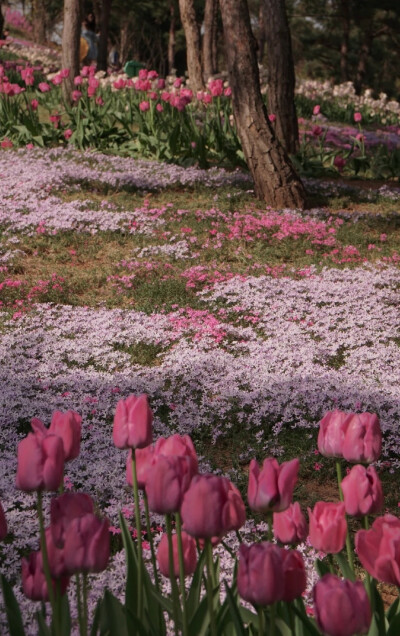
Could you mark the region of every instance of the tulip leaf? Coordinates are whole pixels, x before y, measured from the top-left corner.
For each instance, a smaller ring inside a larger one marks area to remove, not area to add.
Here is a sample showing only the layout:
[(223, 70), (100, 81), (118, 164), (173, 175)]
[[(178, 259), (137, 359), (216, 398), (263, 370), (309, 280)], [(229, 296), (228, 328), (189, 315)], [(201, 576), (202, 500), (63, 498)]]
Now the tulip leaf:
[(315, 624), (314, 620), (310, 617), (304, 612), (304, 607), (301, 611), (294, 603), (293, 608), (296, 615), (302, 623), (305, 629), (305, 636), (320, 636), (320, 632)]
[(398, 615), (395, 615), (390, 624), (390, 626), (387, 632), (387, 636), (398, 636), (400, 633), (400, 614), (396, 614)]
[(324, 576), (326, 574), (330, 573), (330, 571), (329, 564), (324, 560), (316, 559), (314, 564), (317, 571), (320, 577)]
[(96, 606), (93, 618), (90, 632), (90, 636), (97, 636), (99, 628), (100, 617), (101, 609), (101, 600), (99, 599), (96, 605)]
[(199, 603), (202, 582), (202, 578), (205, 565), (205, 561), (206, 557), (205, 550), (203, 550), (198, 561), (192, 580), (188, 595), (186, 604), (188, 619), (190, 621), (198, 607)]
[(336, 561), (344, 577), (352, 581), (355, 581), (356, 579), (355, 575), (348, 562), (348, 561), (343, 552), (341, 552), (334, 555)]
[(239, 636), (246, 636), (246, 630), (238, 607), (237, 596), (234, 595), (232, 590), (225, 581), (226, 597), (229, 607), (231, 617), (235, 627), (236, 633)]
[(100, 636), (129, 636), (126, 617), (125, 609), (121, 602), (106, 589), (104, 595), (101, 605), (100, 614)]
[(292, 636), (292, 632), (290, 628), (284, 620), (279, 617), (275, 617), (275, 625), (278, 629), (279, 631), (281, 636)]
[(10, 636), (25, 636), (20, 609), (11, 586), (4, 575), (0, 574), (0, 579), (4, 602), (7, 618)]
[(38, 632), (38, 636), (51, 636), (51, 631), (49, 627), (46, 623), (44, 615), (40, 612), (36, 612), (35, 616), (37, 620), (39, 629)]
[(390, 624), (394, 617), (395, 616), (400, 612), (400, 599), (398, 596), (388, 609), (386, 613), (386, 616)]
[(61, 597), (60, 604), (60, 620), (61, 626), (62, 636), (70, 636), (71, 630), (71, 620), (69, 603), (68, 599), (68, 595), (66, 593)]
[[(198, 606), (194, 615), (191, 620), (189, 624), (189, 633), (198, 636), (205, 636), (208, 630), (210, 622), (210, 618), (208, 610), (208, 599), (207, 595), (205, 595)], [(219, 597), (219, 584), (213, 591), (213, 604), (215, 609), (215, 607)]]
[(125, 605), (129, 607), (131, 612), (135, 615), (137, 615), (137, 595), (136, 591), (137, 581), (138, 563), (136, 550), (130, 533), (125, 520), (120, 511), (119, 516), (119, 522), (122, 534), (122, 537), (125, 553), (127, 572), (125, 594)]

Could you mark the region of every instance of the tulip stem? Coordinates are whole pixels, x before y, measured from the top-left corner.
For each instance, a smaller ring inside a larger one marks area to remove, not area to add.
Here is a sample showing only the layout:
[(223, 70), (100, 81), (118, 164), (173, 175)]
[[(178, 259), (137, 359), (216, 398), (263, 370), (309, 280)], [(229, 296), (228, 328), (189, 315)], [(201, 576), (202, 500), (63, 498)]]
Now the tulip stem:
[(86, 573), (83, 573), (83, 628), (81, 636), (87, 636), (88, 614), (88, 606), (87, 608), (88, 603), (87, 602), (88, 600), (87, 595), (88, 597), (87, 581), (88, 577)]
[(149, 540), (151, 552), (151, 558), (153, 570), (156, 589), (159, 590), (159, 583), (158, 572), (156, 562), (156, 558), (154, 544), (153, 536), (151, 528), (149, 510), (147, 494), (143, 490), (143, 496), (145, 509), (146, 523), (147, 533)]
[(174, 620), (175, 626), (175, 632), (177, 636), (179, 632), (179, 607), (180, 609), (179, 600), (179, 593), (176, 582), (175, 577), (174, 569), (173, 550), (172, 533), (171, 514), (167, 513), (165, 516), (166, 522), (166, 527), (168, 540), (169, 558), (169, 575), (171, 583), (171, 587), (173, 607)]
[[(374, 601), (373, 594), (372, 585), (371, 581), (371, 577), (368, 571), (365, 570), (367, 592), (370, 600), (371, 607), (372, 609)], [(365, 530), (369, 530), (369, 525), (368, 516), (364, 514), (363, 519), (363, 526)]]
[(260, 636), (264, 636), (266, 632), (265, 631), (265, 618), (264, 611), (262, 606), (258, 606), (257, 611), (259, 623), (258, 631), (258, 635)]
[(210, 618), (211, 636), (217, 636), (216, 621), (215, 617), (213, 597), (214, 587), (213, 580), (214, 582), (214, 574), (212, 546), (211, 539), (207, 538), (205, 541), (205, 546), (207, 562), (207, 569), (208, 573), (207, 580), (207, 595), (208, 607)]
[(276, 607), (276, 603), (272, 603), (270, 607), (270, 619), (269, 624), (270, 628), (268, 632), (269, 636), (275, 636), (275, 623)]
[(176, 521), (178, 553), (180, 581), (182, 604), (183, 636), (188, 636), (189, 632), (188, 629), (188, 625), (186, 605), (185, 573), (184, 572), (184, 560), (182, 538), (182, 524), (180, 514), (178, 511), (175, 516)]
[[(349, 565), (354, 575), (354, 566), (353, 551), (351, 543), (350, 533), (349, 528), (348, 515), (346, 515), (346, 522), (347, 526), (346, 537), (346, 548), (348, 560)], [(342, 489), (341, 485), (342, 479), (342, 473), (340, 461), (336, 461), (336, 468), (339, 491), (340, 502), (344, 502), (344, 498)]]
[(133, 447), (132, 452), (132, 479), (135, 508), (135, 522), (137, 533), (138, 559), (137, 588), (137, 610), (140, 621), (142, 617), (142, 569), (143, 565), (142, 548), (141, 523), (140, 516), (140, 507), (137, 476), (136, 467), (135, 450)]
[(273, 542), (273, 513), (272, 511), (268, 511), (267, 513), (268, 533), (268, 541)]
[(50, 571), (49, 564), (45, 531), (44, 527), (43, 506), (42, 493), (39, 489), (37, 492), (37, 507), (39, 523), (40, 539), (40, 543), (42, 556), (43, 570), (47, 587), (49, 600), (51, 605), (56, 634), (58, 635), (60, 631), (56, 613), (55, 600)]

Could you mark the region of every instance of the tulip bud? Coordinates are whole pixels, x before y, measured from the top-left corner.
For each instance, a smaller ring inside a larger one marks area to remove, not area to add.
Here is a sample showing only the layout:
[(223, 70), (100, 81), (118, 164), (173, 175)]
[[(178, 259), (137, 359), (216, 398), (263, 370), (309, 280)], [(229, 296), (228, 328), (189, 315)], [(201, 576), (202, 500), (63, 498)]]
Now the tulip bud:
[(320, 422), (320, 427), (318, 437), (318, 447), (319, 451), (323, 456), (340, 458), (343, 457), (343, 445), (346, 431), (352, 415), (351, 413), (347, 413), (336, 410), (325, 414), (325, 415)]
[(342, 580), (331, 574), (326, 574), (318, 581), (313, 590), (315, 615), (318, 626), (323, 633), (328, 636), (350, 636), (368, 633), (371, 621), (371, 609), (367, 593), (361, 581), (352, 582), (347, 579)]
[(369, 465), (367, 469), (361, 465), (355, 465), (341, 483), (346, 511), (347, 514), (353, 516), (364, 516), (381, 512), (383, 505), (383, 494), (382, 485), (374, 467)]
[(169, 456), (159, 455), (154, 457), (152, 465), (147, 475), (145, 485), (145, 489), (148, 499), (149, 510), (161, 514), (165, 514), (179, 511), (181, 506), (184, 494), (189, 487), (193, 474), (190, 457)]
[(345, 543), (347, 531), (347, 525), (345, 515), (345, 507), (344, 503), (317, 502), (314, 507), (313, 511), (308, 507), (310, 529), (309, 527), (309, 539), (311, 544), (316, 550), (320, 550), (327, 553), (339, 553), (343, 548)]
[(347, 428), (345, 438), (343, 444), (343, 457), (350, 462), (371, 463), (375, 461), (380, 457), (382, 445), (382, 434), (378, 418), (375, 414), (367, 413), (353, 414)]
[[(41, 551), (37, 551), (30, 554), (29, 559), (23, 558), (22, 561), (22, 583), (23, 591), (26, 597), (32, 600), (39, 601), (48, 601), (49, 599), (47, 585), (43, 569), (43, 563)], [(69, 582), (69, 577), (64, 576), (59, 579), (61, 596), (65, 593)], [(53, 579), (52, 582), (53, 588), (55, 593), (55, 583)]]
[(355, 540), (356, 551), (360, 561), (364, 568), (376, 579), (400, 587), (400, 519), (391, 514), (387, 514), (376, 519), (369, 530), (360, 530), (356, 533)]
[(99, 572), (104, 570), (107, 566), (110, 554), (109, 519), (101, 519), (91, 513), (83, 516), (74, 518), (68, 525), (65, 533), (64, 550), (65, 568), (70, 574), (78, 572)]
[(120, 400), (117, 405), (114, 418), (113, 439), (115, 446), (122, 449), (129, 448), (142, 448), (151, 444), (152, 440), (152, 425), (153, 415), (148, 403), (147, 395), (143, 394), (139, 396), (131, 395), (125, 400)]
[[(154, 447), (150, 445), (149, 446), (135, 450), (135, 455), (136, 473), (139, 490), (144, 490), (146, 481), (147, 474), (152, 465), (154, 456)], [(132, 449), (130, 449), (128, 453), (126, 464), (126, 480), (129, 485), (133, 487), (132, 458)]]
[(303, 559), (300, 553), (296, 550), (290, 550), (282, 549), (282, 565), (284, 585), (284, 589), (282, 597), (282, 601), (289, 602), (301, 596), (306, 589), (307, 579), (305, 567)]
[(64, 449), (65, 459), (64, 461), (69, 461), (78, 457), (80, 451), (81, 427), (82, 418), (79, 414), (71, 410), (64, 413), (59, 411), (55, 411), (52, 416), (49, 432), (59, 436), (62, 440)]
[(297, 458), (279, 465), (276, 459), (272, 458), (268, 458), (264, 460), (263, 466), (261, 472), (255, 459), (251, 461), (249, 471), (248, 494), (248, 501), (251, 509), (258, 512), (265, 512), (272, 511), (279, 512), (285, 510), (291, 502), (294, 488), (297, 480), (299, 465), (299, 461)]
[(191, 459), (193, 474), (198, 473), (198, 461), (196, 451), (189, 435), (182, 436), (175, 434), (167, 438), (159, 438), (156, 443), (154, 450), (156, 455), (168, 455), (187, 456)]
[(18, 444), (18, 463), (16, 481), (16, 487), (20, 489), (28, 492), (36, 490), (57, 490), (62, 482), (64, 469), (64, 454), (63, 443), (60, 437), (51, 434), (43, 436), (30, 433)]
[(271, 604), (281, 600), (284, 593), (284, 580), (282, 574), (282, 549), (272, 543), (266, 542), (249, 545), (241, 544), (239, 551), (239, 562), (237, 580), (237, 584), (239, 595), (245, 600), (257, 606), (259, 605), (263, 606)]
[[(182, 532), (182, 543), (183, 555), (184, 573), (186, 577), (195, 571), (197, 562), (196, 547), (195, 541), (191, 536), (184, 532)], [(161, 573), (166, 577), (170, 577), (169, 566), (169, 546), (167, 534), (163, 534), (158, 548), (157, 559)], [(176, 533), (172, 536), (173, 552), (173, 565), (174, 575), (177, 579), (179, 576), (178, 539)]]
[(308, 527), (306, 519), (301, 510), (299, 503), (295, 502), (288, 507), (285, 511), (277, 513), (273, 513), (273, 528), (276, 539), (281, 543), (294, 545), (302, 542), (306, 539), (308, 532)]
[(62, 548), (64, 544), (66, 530), (68, 526), (73, 519), (94, 513), (94, 505), (90, 496), (83, 493), (63, 493), (63, 494), (51, 500), (50, 514), (52, 535), (55, 543), (58, 547)]

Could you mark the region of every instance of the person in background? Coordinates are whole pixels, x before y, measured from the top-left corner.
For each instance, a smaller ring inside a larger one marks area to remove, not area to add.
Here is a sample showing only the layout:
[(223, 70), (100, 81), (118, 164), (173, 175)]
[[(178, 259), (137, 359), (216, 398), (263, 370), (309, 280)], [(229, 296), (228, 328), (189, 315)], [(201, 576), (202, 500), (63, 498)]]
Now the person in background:
[(96, 26), (94, 14), (93, 13), (89, 13), (83, 22), (81, 34), (81, 45), (80, 49), (81, 61), (85, 64), (91, 64), (97, 62), (98, 49), (97, 42), (99, 41), (95, 31)]

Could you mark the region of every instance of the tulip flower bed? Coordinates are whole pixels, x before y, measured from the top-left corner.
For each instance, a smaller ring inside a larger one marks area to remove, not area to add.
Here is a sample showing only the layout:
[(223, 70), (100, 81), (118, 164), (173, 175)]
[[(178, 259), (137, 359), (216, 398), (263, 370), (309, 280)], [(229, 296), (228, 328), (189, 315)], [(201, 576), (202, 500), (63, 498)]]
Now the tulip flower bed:
[[(387, 186), (380, 190), (353, 189), (339, 183), (306, 183), (317, 201), (325, 197), (325, 205), (304, 213), (257, 208), (247, 174), (218, 169), (207, 171), (70, 149), (10, 149), (0, 154), (0, 347), (1, 347), (2, 424), (0, 494), (9, 530), (1, 545), (2, 570), (20, 605), (27, 634), (38, 634), (35, 613), (44, 590), (40, 556), (29, 556), (40, 548), (36, 490), (41, 492), (46, 527), (54, 525), (70, 499), (77, 502), (75, 520), (63, 539), (47, 532), (50, 550), (68, 550), (67, 563), (56, 561), (61, 587), (71, 578), (67, 588), (73, 628), (83, 632), (86, 599), (90, 623), (107, 587), (101, 616), (104, 634), (108, 625), (105, 615), (122, 617), (128, 549), (129, 590), (137, 590), (140, 575), (142, 621), (147, 606), (157, 622), (144, 633), (173, 633), (175, 621), (187, 633), (202, 633), (195, 622), (201, 618), (219, 633), (243, 629), (254, 633), (275, 622), (276, 634), (330, 633), (319, 599), (333, 596), (342, 607), (345, 595), (359, 611), (345, 621), (360, 633), (364, 632), (371, 614), (377, 621), (381, 610), (376, 596), (372, 609), (341, 555), (345, 523), (339, 497), (328, 484), (334, 478), (334, 464), (328, 456), (342, 456), (341, 469), (350, 468), (345, 462), (374, 461), (372, 466), (354, 468), (343, 483), (347, 514), (385, 514), (383, 522), (374, 521), (374, 551), (384, 556), (377, 544), (386, 541), (399, 500), (399, 321), (398, 322), (400, 229), (395, 211), (400, 192)], [(150, 528), (146, 524), (146, 499), (135, 505), (129, 484), (134, 482), (127, 453), (116, 448), (136, 448), (139, 491), (141, 446), (151, 440), (162, 460), (154, 467), (152, 486), (168, 481), (186, 486), (193, 477), (200, 490), (217, 497), (195, 495), (196, 504), (180, 505), (182, 493), (166, 513), (182, 511), (182, 548), (188, 570), (186, 620), (178, 562), (173, 563), (178, 583), (169, 583), (168, 522), (149, 481)], [(350, 435), (342, 446), (340, 435), (371, 422), (371, 435), (362, 435), (366, 446), (378, 438), (376, 417), (335, 415), (330, 449), (317, 440), (318, 424), (326, 413), (378, 414), (383, 439), (372, 445), (374, 455), (350, 456), (347, 447), (359, 448)], [(221, 608), (214, 593), (218, 581), (208, 547), (199, 563), (191, 532), (200, 540), (218, 536), (224, 540), (213, 547), (213, 558), (219, 555)], [(137, 409), (132, 395), (148, 394), (141, 400), (142, 439), (126, 437), (125, 410)], [(340, 583), (330, 577), (312, 594), (317, 578), (313, 560), (341, 545), (332, 563), (325, 560), (318, 567), (321, 576), (328, 566), (350, 580)], [(278, 503), (259, 504), (258, 486), (266, 475), (281, 475)], [(304, 615), (301, 599), (293, 601), (284, 580), (287, 572), (296, 572), (294, 590), (304, 597), (320, 628)], [(272, 530), (283, 543), (291, 527), (301, 542), (295, 553), (266, 542)], [(208, 537), (191, 527), (188, 515), (201, 524), (214, 509), (219, 524)], [(320, 544), (312, 528), (334, 521), (335, 546)], [(254, 577), (260, 568), (275, 573), (269, 581), (272, 596), (256, 597), (262, 587)], [(360, 562), (375, 579), (398, 584), (368, 560)], [(159, 551), (159, 592), (149, 584), (155, 581), (151, 544)], [(235, 554), (241, 563), (236, 584), (243, 601), (239, 617), (234, 573)], [(64, 484), (64, 499), (54, 500), (46, 491)], [(60, 448), (60, 426), (69, 430), (69, 448)], [(300, 500), (272, 524), (269, 514)], [(144, 557), (144, 567), (134, 565), (139, 536)], [(56, 617), (67, 610), (52, 599)], [(310, 533), (306, 534), (304, 511), (309, 508)], [(379, 480), (386, 486), (383, 509)], [(351, 521), (351, 531), (359, 531), (360, 521)], [(215, 613), (206, 600), (215, 596)], [(7, 633), (4, 611), (0, 631)], [(356, 576), (361, 579), (361, 565), (356, 561)], [(329, 198), (324, 190), (336, 190), (337, 195)], [(353, 495), (359, 482), (363, 495)]]

